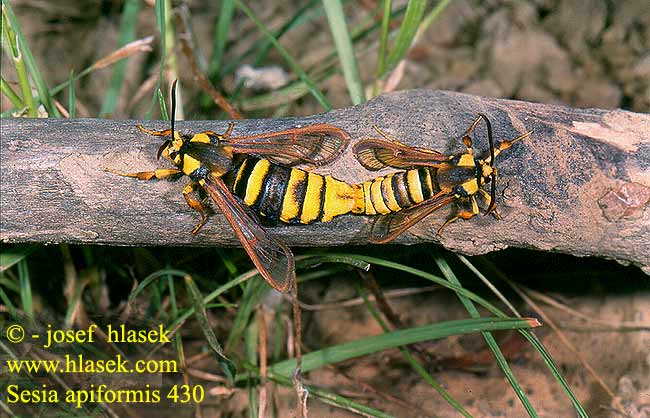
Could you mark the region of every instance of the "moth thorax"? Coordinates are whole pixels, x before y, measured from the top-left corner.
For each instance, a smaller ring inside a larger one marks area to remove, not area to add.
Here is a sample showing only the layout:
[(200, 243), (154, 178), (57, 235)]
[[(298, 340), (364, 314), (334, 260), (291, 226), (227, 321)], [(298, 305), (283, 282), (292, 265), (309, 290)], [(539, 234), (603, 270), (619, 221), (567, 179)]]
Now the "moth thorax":
[(457, 165), (446, 164), (438, 169), (436, 175), (436, 181), (441, 190), (453, 190), (456, 186), (463, 185), (470, 181), (476, 180), (474, 168), (457, 166)]
[(496, 168), (494, 168), (489, 164), (485, 162), (481, 162), (481, 175), (484, 177), (489, 177), (494, 171), (496, 174)]

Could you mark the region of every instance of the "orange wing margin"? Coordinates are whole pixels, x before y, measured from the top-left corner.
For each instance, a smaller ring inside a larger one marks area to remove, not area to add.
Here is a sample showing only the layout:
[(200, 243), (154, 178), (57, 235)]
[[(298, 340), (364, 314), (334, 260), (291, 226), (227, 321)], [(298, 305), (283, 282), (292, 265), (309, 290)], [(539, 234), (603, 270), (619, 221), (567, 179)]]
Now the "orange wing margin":
[(232, 136), (223, 139), (224, 144), (231, 147), (233, 153), (254, 154), (270, 160), (281, 165), (290, 166), (305, 163), (317, 166), (327, 165), (340, 156), (348, 146), (350, 138), (349, 134), (344, 130), (335, 126), (327, 124), (316, 124), (303, 127), (256, 135), (236, 137)]
[(291, 251), (285, 244), (269, 235), (247, 212), (235, 198), (221, 179), (210, 174), (202, 186), (214, 201), (226, 218), (246, 251), (262, 276), (271, 286), (281, 292), (286, 293), (292, 289), (296, 282), (294, 257)]
[(410, 169), (423, 166), (438, 167), (449, 158), (437, 151), (420, 148), (411, 147), (400, 143), (396, 141), (389, 141), (380, 139), (370, 138), (359, 141), (354, 147), (353, 151), (360, 164), (370, 171), (377, 171), (383, 168), (390, 167), (405, 169)]
[(414, 206), (401, 211), (382, 216), (377, 217), (373, 224), (370, 232), (369, 241), (373, 243), (382, 244), (390, 242), (424, 218), (436, 210), (453, 202), (456, 198), (451, 194), (442, 192)]

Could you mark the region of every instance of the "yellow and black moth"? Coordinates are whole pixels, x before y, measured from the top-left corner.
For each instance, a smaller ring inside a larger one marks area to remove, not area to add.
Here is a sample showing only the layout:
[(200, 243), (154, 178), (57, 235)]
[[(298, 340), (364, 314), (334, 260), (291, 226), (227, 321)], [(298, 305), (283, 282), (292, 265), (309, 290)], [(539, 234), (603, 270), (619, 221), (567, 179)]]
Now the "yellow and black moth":
[(342, 129), (328, 124), (319, 124), (250, 136), (233, 136), (233, 124), (223, 133), (206, 131), (190, 135), (180, 133), (174, 129), (175, 93), (175, 81), (172, 87), (172, 120), (170, 129), (157, 131), (138, 126), (141, 131), (154, 136), (167, 138), (158, 149), (158, 157), (163, 156), (174, 164), (175, 168), (129, 173), (108, 170), (116, 174), (143, 180), (174, 178), (186, 175), (191, 181), (182, 191), (188, 205), (200, 214), (201, 219), (191, 233), (196, 234), (208, 220), (202, 201), (194, 195), (201, 188), (209, 195), (226, 218), (260, 273), (271, 286), (282, 292), (288, 292), (295, 284), (294, 260), (291, 251), (285, 244), (269, 235), (250, 213), (250, 209), (268, 219), (291, 223), (308, 224), (317, 221), (328, 221), (341, 214), (363, 211), (356, 206), (363, 203), (363, 196), (358, 188), (338, 180), (292, 167), (299, 164), (318, 166), (328, 164), (340, 156), (349, 143), (349, 134)]
[[(430, 149), (410, 147), (395, 140), (375, 126), (375, 129), (384, 139), (369, 138), (359, 141), (353, 148), (357, 160), (368, 170), (375, 171), (388, 167), (399, 168), (404, 170), (363, 183), (365, 199), (365, 213), (369, 215), (380, 215), (373, 224), (370, 238), (370, 242), (383, 243), (391, 241), (432, 212), (453, 202), (457, 203), (461, 209), (443, 224), (438, 231), (438, 235), (445, 226), (459, 219), (470, 219), (480, 213), (477, 197), (485, 204), (485, 214), (493, 213), (497, 218), (496, 205), (496, 185), (498, 173), (495, 164), (495, 158), (515, 143), (529, 136), (533, 131), (527, 132), (513, 139), (502, 141), (495, 148), (491, 124), (486, 115), (480, 114), (461, 138), (466, 148), (465, 152), (449, 156)], [(471, 136), (481, 119), (486, 122), (489, 145), (489, 155), (485, 157), (477, 157), (474, 153)], [(482, 188), (491, 182), (490, 194)]]

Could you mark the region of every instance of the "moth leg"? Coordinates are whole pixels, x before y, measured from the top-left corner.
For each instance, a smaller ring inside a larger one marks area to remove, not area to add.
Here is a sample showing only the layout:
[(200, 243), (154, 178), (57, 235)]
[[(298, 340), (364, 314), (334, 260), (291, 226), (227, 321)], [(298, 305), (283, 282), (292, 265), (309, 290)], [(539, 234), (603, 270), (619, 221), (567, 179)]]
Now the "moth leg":
[[(491, 195), (486, 191), (482, 189), (479, 189), (479, 192), (484, 199), (486, 203), (486, 207), (490, 207), (492, 200)], [(494, 215), (496, 219), (500, 220), (502, 219), (500, 215), (497, 210), (496, 206), (495, 206), (490, 213)]]
[(470, 201), (472, 206), (471, 211), (464, 209), (459, 212), (454, 216), (448, 219), (438, 230), (436, 234), (439, 237), (442, 231), (445, 227), (459, 219), (468, 220), (480, 213), (480, 210), (474, 196), (470, 196)]
[(201, 218), (200, 222), (198, 223), (192, 231), (192, 236), (198, 233), (200, 229), (204, 226), (208, 219), (206, 214), (205, 209), (201, 201), (192, 196), (193, 192), (195, 192), (197, 183), (195, 181), (191, 181), (183, 190), (183, 196), (189, 207), (191, 208), (200, 214)]
[(228, 127), (226, 131), (224, 133), (220, 134), (217, 133), (213, 131), (204, 131), (200, 133), (203, 134), (219, 138), (220, 140), (224, 140), (228, 138), (231, 135), (234, 128), (234, 123), (230, 122)]
[(167, 136), (171, 135), (171, 129), (168, 129), (160, 131), (149, 130), (141, 125), (136, 125), (136, 126), (141, 132), (146, 133), (150, 135), (157, 136)]
[(105, 171), (111, 172), (111, 173), (126, 177), (132, 177), (141, 180), (164, 179), (177, 174), (181, 174), (181, 170), (175, 168), (173, 169), (158, 169), (154, 171), (147, 171), (127, 173), (111, 169), (105, 169)]

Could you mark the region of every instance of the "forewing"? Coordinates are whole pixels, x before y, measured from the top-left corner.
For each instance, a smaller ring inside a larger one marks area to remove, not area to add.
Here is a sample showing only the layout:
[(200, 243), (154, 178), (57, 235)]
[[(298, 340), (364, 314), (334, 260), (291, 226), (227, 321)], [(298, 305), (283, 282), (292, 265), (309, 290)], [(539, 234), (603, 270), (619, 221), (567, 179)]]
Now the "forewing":
[(378, 216), (373, 224), (370, 232), (369, 241), (373, 243), (383, 244), (392, 241), (415, 224), (436, 210), (454, 201), (455, 197), (449, 194), (441, 194), (435, 196), (416, 205), (398, 212), (383, 216)]
[(434, 150), (411, 147), (397, 142), (393, 142), (380, 139), (370, 138), (359, 141), (354, 147), (353, 151), (360, 164), (370, 171), (376, 171), (386, 167), (391, 167), (403, 169), (410, 169), (423, 166), (439, 167), (443, 161), (447, 161), (448, 157)]
[(248, 254), (260, 273), (271, 286), (281, 292), (286, 293), (295, 285), (295, 266), (292, 252), (286, 245), (271, 236), (252, 218), (234, 197), (230, 191), (220, 178), (210, 175), (203, 186), (225, 216)]
[(348, 145), (350, 138), (348, 133), (342, 129), (328, 124), (317, 124), (304, 127), (250, 136), (224, 138), (224, 142), (232, 147), (233, 153), (239, 153), (254, 154), (268, 159), (281, 165), (290, 166), (303, 163), (319, 166), (329, 164), (341, 155)]

